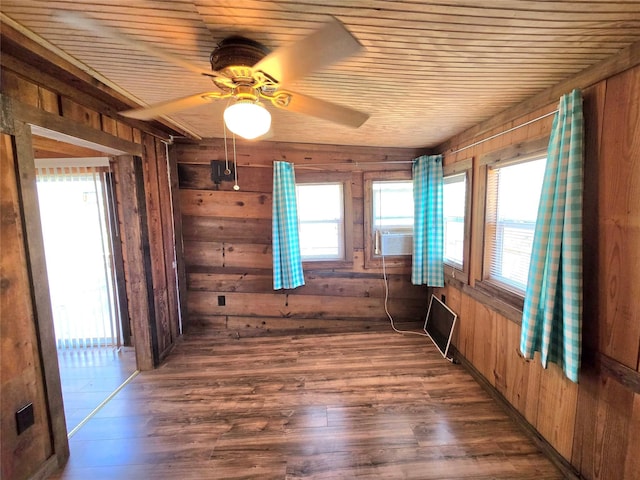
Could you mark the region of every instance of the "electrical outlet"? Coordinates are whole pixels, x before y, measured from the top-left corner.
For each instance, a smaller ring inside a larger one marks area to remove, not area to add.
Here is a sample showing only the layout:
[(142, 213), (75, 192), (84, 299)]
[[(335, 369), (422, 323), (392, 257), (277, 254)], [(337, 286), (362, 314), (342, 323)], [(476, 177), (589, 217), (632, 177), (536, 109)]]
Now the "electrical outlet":
[(34, 416), (33, 404), (29, 403), (18, 410), (15, 415), (16, 419), (17, 432), (18, 436), (35, 423)]
[(221, 295), (219, 296), (218, 297), (218, 306), (225, 306), (226, 304), (226, 300), (225, 296)]

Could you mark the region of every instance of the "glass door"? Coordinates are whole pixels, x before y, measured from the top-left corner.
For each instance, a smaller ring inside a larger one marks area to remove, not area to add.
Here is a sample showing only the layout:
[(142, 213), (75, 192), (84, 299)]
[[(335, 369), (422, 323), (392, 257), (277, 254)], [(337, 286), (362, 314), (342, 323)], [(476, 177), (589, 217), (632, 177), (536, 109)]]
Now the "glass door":
[(113, 265), (106, 182), (108, 167), (51, 167), (37, 169), (37, 184), (53, 315), (58, 349), (122, 346), (123, 338), (116, 293), (116, 284)]

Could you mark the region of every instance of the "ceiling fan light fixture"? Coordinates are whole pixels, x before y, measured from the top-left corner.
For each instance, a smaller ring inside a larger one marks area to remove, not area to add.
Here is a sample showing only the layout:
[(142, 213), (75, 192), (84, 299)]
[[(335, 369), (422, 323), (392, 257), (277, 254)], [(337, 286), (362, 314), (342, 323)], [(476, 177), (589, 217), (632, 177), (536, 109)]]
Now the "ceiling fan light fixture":
[(258, 101), (240, 99), (225, 109), (223, 117), (227, 128), (235, 134), (249, 140), (256, 138), (265, 134), (269, 131), (271, 123), (271, 115), (267, 109)]

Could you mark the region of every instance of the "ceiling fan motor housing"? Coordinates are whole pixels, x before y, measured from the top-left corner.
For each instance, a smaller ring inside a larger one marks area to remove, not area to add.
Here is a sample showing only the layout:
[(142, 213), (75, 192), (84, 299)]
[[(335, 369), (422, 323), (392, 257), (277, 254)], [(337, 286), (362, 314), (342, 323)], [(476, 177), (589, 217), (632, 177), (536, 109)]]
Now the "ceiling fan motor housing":
[(214, 71), (222, 71), (229, 67), (251, 67), (271, 52), (264, 46), (258, 42), (239, 36), (232, 36), (221, 41), (210, 55), (211, 66)]

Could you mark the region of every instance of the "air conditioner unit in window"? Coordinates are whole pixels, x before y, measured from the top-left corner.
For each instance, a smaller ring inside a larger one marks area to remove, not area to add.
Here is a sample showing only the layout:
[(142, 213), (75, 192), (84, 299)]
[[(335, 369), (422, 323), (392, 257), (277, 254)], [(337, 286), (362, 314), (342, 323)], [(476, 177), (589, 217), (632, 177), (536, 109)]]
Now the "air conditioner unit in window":
[(396, 230), (390, 229), (388, 230), (377, 230), (375, 238), (375, 254), (387, 256), (402, 255), (411, 255), (413, 247), (413, 233), (411, 230), (403, 229), (398, 229)]

